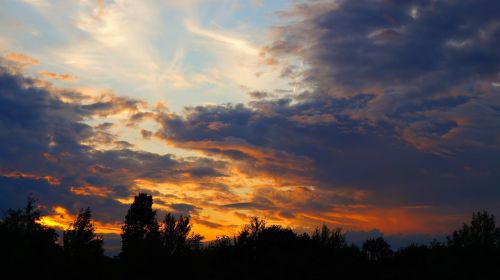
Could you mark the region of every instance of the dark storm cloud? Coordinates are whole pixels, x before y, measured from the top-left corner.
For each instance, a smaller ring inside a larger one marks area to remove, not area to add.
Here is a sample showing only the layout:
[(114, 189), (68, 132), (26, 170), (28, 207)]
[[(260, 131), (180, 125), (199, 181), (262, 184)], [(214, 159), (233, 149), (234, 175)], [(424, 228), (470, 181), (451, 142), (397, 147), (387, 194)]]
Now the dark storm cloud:
[[(40, 202), (48, 206), (61, 205), (72, 211), (88, 205), (92, 207), (98, 220), (105, 221), (120, 221), (126, 211), (126, 206), (119, 203), (114, 199), (129, 197), (136, 179), (145, 179), (153, 181), (176, 182), (188, 174), (196, 178), (211, 176), (223, 176), (224, 163), (206, 159), (200, 160), (196, 158), (178, 159), (171, 155), (160, 155), (146, 152), (130, 150), (130, 143), (117, 139), (115, 135), (107, 132), (114, 124), (105, 123), (92, 127), (83, 122), (91, 116), (103, 116), (127, 110), (132, 112), (138, 109), (141, 102), (113, 96), (84, 105), (77, 102), (66, 103), (60, 99), (61, 91), (37, 80), (25, 77), (12, 69), (0, 67), (0, 204), (2, 208), (17, 207), (23, 204), (28, 194), (32, 193), (39, 198)], [(113, 150), (97, 150), (87, 143), (93, 143), (96, 138), (100, 138), (99, 143), (109, 142), (120, 148)]]

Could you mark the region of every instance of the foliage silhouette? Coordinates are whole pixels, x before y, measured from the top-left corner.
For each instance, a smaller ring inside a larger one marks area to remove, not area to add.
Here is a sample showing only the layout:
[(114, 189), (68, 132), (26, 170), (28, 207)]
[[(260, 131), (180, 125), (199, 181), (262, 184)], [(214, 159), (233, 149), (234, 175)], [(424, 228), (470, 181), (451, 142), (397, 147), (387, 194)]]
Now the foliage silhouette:
[(324, 224), (321, 229), (321, 230), (317, 227), (312, 236), (312, 240), (317, 243), (321, 246), (333, 249), (345, 248), (343, 247), (347, 246), (345, 234), (342, 233), (342, 229), (338, 228), (331, 230)]
[(90, 208), (81, 209), (76, 219), (63, 234), (63, 247), (58, 244), (56, 231), (41, 224), (41, 215), (34, 198), (30, 197), (24, 209), (9, 209), (0, 221), (0, 249), (1, 257), (0, 268), (4, 271), (16, 271), (17, 278), (65, 279), (69, 278), (84, 279), (162, 279), (166, 278), (185, 279), (323, 279), (327, 278), (348, 279), (497, 279), (500, 272), (500, 229), (496, 227), (494, 216), (486, 212), (473, 213), (471, 222), (450, 233), (445, 243), (434, 241), (427, 245), (416, 243), (392, 252), (388, 243), (381, 237), (367, 239), (361, 248), (347, 244), (345, 235), (340, 228), (332, 229), (325, 225), (310, 234), (297, 232), (279, 225), (268, 225), (265, 219), (253, 217), (234, 238), (224, 235), (211, 242), (201, 243), (202, 237), (193, 232), (190, 216), (175, 216), (168, 212), (160, 225), (157, 221), (152, 196), (142, 193), (136, 196), (125, 218), (122, 236), (122, 252), (116, 259), (103, 256), (103, 238), (96, 235)]
[(190, 217), (181, 215), (176, 219), (171, 213), (167, 213), (164, 220), (162, 227), (162, 233), (163, 246), (167, 255), (170, 256), (177, 254), (181, 254), (185, 253), (190, 250), (196, 250), (201, 248), (201, 242), (203, 238), (201, 235), (192, 233), (191, 232), (192, 225), (190, 223)]
[[(104, 259), (103, 241), (102, 237), (95, 234), (95, 229), (92, 220), (92, 216), (90, 208), (80, 210), (75, 220), (63, 234), (63, 247), (65, 260), (67, 269), (71, 274), (71, 271), (77, 271), (77, 268), (82, 266), (82, 264), (86, 264), (87, 269), (95, 273), (100, 269)], [(73, 278), (77, 278), (81, 275), (72, 275)]]
[(370, 238), (364, 242), (362, 247), (362, 251), (367, 258), (371, 262), (378, 262), (383, 261), (390, 257), (392, 253), (390, 246), (383, 237), (378, 237), (376, 238)]
[(124, 263), (128, 273), (131, 275), (141, 274), (148, 271), (157, 264), (161, 251), (161, 247), (162, 243), (159, 229), (159, 225), (156, 219), (156, 211), (152, 209), (153, 201), (152, 196), (140, 192), (134, 199), (125, 217), (125, 222), (122, 228), (122, 251), (120, 257)]
[(497, 228), (495, 224), (495, 220), (494, 216), (489, 214), (486, 211), (473, 213), (470, 225), (465, 223), (462, 228), (453, 232), (452, 235), (447, 237), (448, 246), (466, 249), (469, 248), (479, 248), (484, 250), (489, 249), (498, 248), (500, 245), (500, 228)]
[[(0, 246), (2, 255), (0, 260), (1, 264), (8, 268), (18, 267), (21, 262), (26, 269), (19, 269), (17, 277), (27, 277), (34, 274), (50, 277), (54, 276), (56, 272), (53, 265), (60, 265), (61, 261), (61, 249), (57, 243), (58, 235), (55, 230), (40, 224), (41, 214), (36, 204), (37, 200), (30, 195), (28, 198), (26, 206), (22, 209), (8, 209), (5, 216), (0, 223)], [(52, 266), (46, 265), (47, 264), (52, 264)], [(34, 271), (35, 267), (38, 270)]]

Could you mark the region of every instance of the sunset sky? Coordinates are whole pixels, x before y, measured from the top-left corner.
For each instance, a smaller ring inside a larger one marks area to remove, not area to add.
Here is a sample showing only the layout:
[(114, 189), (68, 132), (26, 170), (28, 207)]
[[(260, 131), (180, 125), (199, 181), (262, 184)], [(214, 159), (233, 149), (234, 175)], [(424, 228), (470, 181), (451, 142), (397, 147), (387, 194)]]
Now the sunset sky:
[(191, 215), (195, 230), (210, 240), (219, 235), (236, 233), (251, 216), (265, 217), (269, 223), (291, 227), (300, 232), (309, 232), (322, 224), (357, 232), (376, 230), (389, 235), (440, 235), (448, 232), (470, 218), (472, 211), (487, 210), (500, 217), (500, 0), (356, 0), (304, 1), (294, 0), (170, 0), (158, 1), (106, 0), (96, 1), (0, 0), (0, 209), (23, 206), (29, 193), (38, 198), (45, 216), (43, 223), (65, 230), (80, 208), (91, 206), (99, 233), (119, 234), (127, 209), (137, 192), (152, 193), (161, 220), (166, 212)]

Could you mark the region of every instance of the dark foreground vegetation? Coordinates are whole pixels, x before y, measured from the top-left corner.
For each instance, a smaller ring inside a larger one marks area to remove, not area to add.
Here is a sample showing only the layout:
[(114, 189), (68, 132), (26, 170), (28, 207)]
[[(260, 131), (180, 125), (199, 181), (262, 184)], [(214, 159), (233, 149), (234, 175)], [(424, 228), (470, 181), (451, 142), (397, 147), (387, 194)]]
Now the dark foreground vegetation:
[(234, 237), (223, 236), (210, 243), (202, 244), (202, 236), (192, 233), (189, 217), (176, 217), (168, 213), (161, 222), (157, 221), (156, 212), (152, 208), (152, 197), (145, 194), (139, 194), (131, 205), (122, 228), (122, 253), (113, 259), (104, 255), (102, 237), (95, 234), (90, 209), (82, 209), (73, 224), (63, 233), (62, 246), (58, 243), (58, 236), (55, 230), (39, 224), (41, 215), (36, 206), (36, 201), (30, 197), (25, 208), (16, 210), (8, 209), (0, 223), (0, 266), (3, 279), (86, 279), (395, 279), (500, 279), (500, 228), (496, 228), (494, 217), (486, 212), (473, 213), (471, 222), (451, 234), (445, 243), (433, 242), (427, 245), (413, 245), (394, 251), (382, 237), (365, 240), (361, 248), (347, 243), (341, 229), (318, 228), (313, 234), (299, 234), (290, 229), (274, 225), (267, 226), (263, 219), (254, 218)]

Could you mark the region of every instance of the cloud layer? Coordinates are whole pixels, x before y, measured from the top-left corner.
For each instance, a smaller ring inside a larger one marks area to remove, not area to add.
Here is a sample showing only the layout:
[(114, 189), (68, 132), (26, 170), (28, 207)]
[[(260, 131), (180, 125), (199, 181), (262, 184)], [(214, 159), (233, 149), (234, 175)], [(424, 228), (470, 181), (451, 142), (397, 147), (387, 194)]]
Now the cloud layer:
[[(8, 53), (0, 62), (0, 204), (3, 208), (20, 206), (29, 192), (33, 193), (45, 204), (49, 223), (59, 226), (71, 219), (80, 207), (91, 206), (100, 224), (107, 232), (116, 233), (133, 195), (140, 191), (154, 193), (156, 206), (159, 210), (192, 215), (198, 230), (209, 237), (235, 231), (253, 215), (265, 216), (272, 222), (307, 231), (322, 223), (354, 230), (369, 230), (376, 228), (389, 233), (433, 234), (447, 232), (475, 210), (486, 209), (500, 215), (500, 86), (500, 36), (499, 5), (494, 1), (409, 1), (317, 1), (300, 3), (280, 13), (284, 23), (273, 30), (272, 39), (261, 51), (260, 58), (280, 72), (294, 90), (251, 91), (249, 103), (188, 106), (181, 112), (173, 112), (163, 103), (152, 105), (139, 98), (135, 99), (110, 92), (92, 94), (59, 88), (43, 79), (65, 79), (74, 76), (44, 71), (35, 79), (26, 75), (26, 69), (39, 61), (19, 53)], [(254, 53), (256, 47), (191, 23), (190, 32)], [(152, 152), (158, 143), (175, 152), (168, 154)], [(95, 20), (82, 27), (95, 31)]]
[[(96, 116), (105, 117), (125, 111), (136, 111), (141, 101), (113, 96), (108, 96), (106, 101), (99, 100), (86, 103), (73, 102), (68, 103), (61, 100), (68, 96), (83, 100), (87, 98), (76, 92), (60, 90), (38, 80), (25, 77), (10, 68), (2, 67), (0, 71), (0, 125), (2, 129), (0, 136), (0, 182), (2, 194), (0, 203), (4, 208), (17, 206), (23, 203), (28, 193), (32, 193), (48, 206), (48, 213), (55, 204), (61, 206), (73, 212), (89, 204), (94, 209), (97, 218), (108, 223), (120, 223), (127, 206), (120, 203), (120, 198), (125, 200), (141, 189), (134, 182), (139, 179), (166, 182), (178, 182), (187, 177), (199, 179), (212, 176), (219, 176), (225, 165), (208, 159), (180, 159), (171, 154), (161, 155), (127, 149), (131, 145), (104, 131), (111, 123), (104, 123), (93, 127), (84, 122)], [(97, 149), (95, 145), (103, 143), (110, 147), (106, 150)], [(172, 204), (172, 209), (179, 210), (179, 205)], [(119, 142), (124, 148), (119, 145), (114, 148), (112, 144)]]
[(266, 48), (269, 54), (289, 62), (291, 57), (304, 62), (304, 67), (285, 64), (283, 74), (299, 76), (303, 84), (314, 88), (315, 92), (311, 98), (317, 99), (325, 95), (336, 96), (353, 96), (366, 93), (374, 98), (366, 106), (349, 112), (351, 116), (379, 123), (384, 121), (395, 127), (399, 136), (418, 149), (443, 154), (455, 154), (471, 146), (498, 147), (499, 88), (495, 86), (500, 78), (500, 52), (498, 48), (500, 27), (497, 15), (500, 5), (491, 1), (337, 1), (331, 4), (317, 3), (301, 5), (282, 15), (294, 19), (291, 24), (277, 28), (276, 40)]

